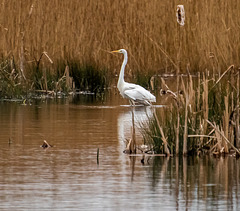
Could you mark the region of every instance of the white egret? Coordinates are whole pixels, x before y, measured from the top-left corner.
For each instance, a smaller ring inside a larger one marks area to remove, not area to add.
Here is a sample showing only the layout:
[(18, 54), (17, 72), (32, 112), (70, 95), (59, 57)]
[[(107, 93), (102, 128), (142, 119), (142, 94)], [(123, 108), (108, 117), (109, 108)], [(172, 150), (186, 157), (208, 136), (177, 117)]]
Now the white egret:
[(124, 55), (124, 59), (122, 64), (120, 73), (117, 86), (118, 89), (123, 98), (129, 99), (130, 103), (130, 104), (135, 105), (135, 102), (145, 105), (151, 105), (152, 102), (156, 102), (156, 97), (144, 88), (139, 85), (131, 83), (125, 82), (124, 79), (124, 72), (126, 64), (128, 59), (127, 52), (125, 49), (121, 49), (119, 50), (113, 51), (111, 52), (121, 53)]

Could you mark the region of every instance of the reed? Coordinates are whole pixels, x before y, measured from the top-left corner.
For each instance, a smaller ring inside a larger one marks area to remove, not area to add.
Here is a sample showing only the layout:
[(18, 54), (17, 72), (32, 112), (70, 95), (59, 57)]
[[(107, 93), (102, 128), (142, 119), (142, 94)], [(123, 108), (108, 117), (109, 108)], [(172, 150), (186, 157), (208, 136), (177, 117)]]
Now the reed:
[[(53, 62), (46, 52), (43, 52), (38, 59), (36, 59), (31, 63), (25, 66), (24, 75), (22, 70), (16, 63), (15, 57), (9, 57), (5, 59), (0, 60), (0, 98), (6, 97), (9, 98), (25, 98), (30, 96), (34, 93), (51, 93), (55, 95), (57, 92), (61, 92), (67, 94), (71, 91), (77, 92), (81, 91), (93, 93), (102, 93), (109, 85), (111, 80), (110, 79), (109, 73), (106, 69), (102, 69), (93, 64), (89, 65), (82, 64), (77, 60), (68, 60), (67, 62), (57, 61), (56, 68), (56, 72), (53, 66)], [(50, 66), (46, 65), (48, 62)]]
[(26, 90), (25, 89), (25, 84), (22, 79), (22, 75), (20, 70), (16, 68), (15, 60), (12, 58), (8, 59), (5, 59), (0, 62), (0, 97), (3, 98), (10, 98), (14, 97), (23, 98), (23, 96)]
[[(240, 30), (239, 32), (240, 3), (235, 0), (216, 2), (206, 0), (198, 1), (193, 1), (184, 5), (185, 11), (185, 25), (181, 26), (177, 23), (176, 14), (177, 2), (167, 1), (148, 1), (144, 0), (136, 1), (114, 1), (106, 0), (100, 1), (86, 0), (78, 1), (74, 0), (66, 2), (58, 0), (49, 1), (45, 0), (40, 1), (32, 0), (14, 0), (2, 2), (0, 10), (0, 27), (1, 33), (0, 42), (1, 46), (0, 53), (4, 62), (7, 58), (10, 64), (14, 59), (15, 73), (19, 75), (15, 84), (21, 83), (21, 89), (46, 89), (51, 90), (64, 89), (69, 90), (70, 83), (68, 79), (72, 78), (77, 89), (102, 90), (110, 79), (119, 73), (121, 61), (117, 62), (108, 52), (113, 49), (126, 48), (129, 54), (128, 70), (126, 72), (126, 76), (147, 87), (149, 83), (150, 78), (154, 77), (156, 84), (159, 75), (163, 73), (170, 73), (203, 72), (207, 69), (212, 74), (220, 74), (232, 63), (235, 67), (239, 66)], [(69, 66), (69, 75), (64, 75), (66, 66)], [(207, 126), (203, 121), (203, 133)], [(207, 95), (200, 96), (207, 100)], [(7, 80), (6, 86), (11, 86)], [(177, 125), (176, 130), (181, 126)]]
[(149, 119), (147, 124), (142, 126), (144, 141), (150, 145), (155, 151), (157, 153), (161, 152), (167, 154), (166, 143), (172, 154), (178, 154), (178, 149), (180, 154), (192, 154), (196, 153), (200, 154), (211, 153), (215, 155), (234, 153), (239, 156), (239, 115), (239, 91), (238, 70), (231, 66), (216, 80), (214, 74), (212, 78), (206, 73), (198, 74), (194, 80), (190, 74), (186, 79), (181, 78), (180, 89), (182, 94), (178, 94), (168, 88), (164, 80), (164, 87), (168, 89), (164, 92), (167, 97), (172, 99), (167, 107), (162, 109), (153, 119)]
[[(54, 71), (57, 72), (56, 61), (77, 60), (82, 64), (90, 64), (94, 63), (101, 68), (106, 68), (114, 72), (117, 65), (111, 55), (107, 51), (119, 48), (126, 48), (129, 52), (129, 69), (133, 71), (134, 75), (139, 71), (147, 73), (157, 73), (175, 71), (179, 63), (180, 71), (186, 72), (187, 67), (196, 72), (207, 68), (216, 72), (223, 70), (231, 63), (239, 65), (240, 32), (238, 27), (240, 16), (240, 3), (235, 0), (217, 2), (205, 0), (189, 2), (184, 5), (186, 15), (185, 24), (181, 29), (177, 22), (176, 15), (177, 2), (167, 1), (148, 1), (144, 0), (138, 1), (114, 1), (106, 0), (100, 1), (86, 0), (78, 1), (74, 0), (65, 2), (58, 0), (49, 1), (45, 0), (40, 1), (32, 0), (14, 0), (10, 1), (3, 1), (0, 10), (0, 24), (1, 36), (0, 41), (1, 47), (0, 54), (5, 57), (12, 55), (19, 65), (23, 75), (27, 75), (27, 67), (35, 58), (39, 58), (42, 52), (47, 52), (54, 63)], [(51, 66), (47, 62), (45, 66)], [(179, 53), (179, 46), (182, 47)]]

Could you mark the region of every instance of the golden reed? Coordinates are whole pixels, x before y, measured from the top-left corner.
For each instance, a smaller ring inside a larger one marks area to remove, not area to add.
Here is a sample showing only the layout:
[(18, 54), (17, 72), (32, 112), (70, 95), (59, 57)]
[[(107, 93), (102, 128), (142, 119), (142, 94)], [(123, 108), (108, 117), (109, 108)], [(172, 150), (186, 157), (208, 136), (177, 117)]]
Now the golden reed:
[[(185, 72), (187, 68), (192, 72), (208, 69), (217, 72), (224, 70), (231, 64), (239, 66), (240, 32), (240, 1), (232, 0), (225, 1), (209, 0), (188, 0), (184, 5), (186, 19), (185, 25), (181, 27), (177, 22), (176, 13), (177, 5), (183, 2), (166, 0), (160, 1), (134, 0), (130, 1), (126, 0), (119, 1), (105, 0), (98, 1), (94, 0), (73, 0), (69, 1), (55, 0), (10, 0), (1, 0), (0, 15), (0, 28), (1, 32), (0, 43), (0, 53), (5, 57), (11, 55), (21, 64), (20, 60), (24, 60), (25, 65), (39, 58), (42, 53), (46, 52), (53, 61), (60, 60), (66, 61), (72, 59), (76, 59), (80, 62), (86, 64), (93, 63), (105, 68), (118, 71), (121, 59), (116, 64), (116, 59), (107, 52), (114, 49), (125, 48), (129, 51), (129, 69), (136, 71), (140, 70), (153, 73), (174, 72), (176, 68), (175, 64), (180, 67), (180, 71)], [(44, 65), (52, 65), (46, 61)]]

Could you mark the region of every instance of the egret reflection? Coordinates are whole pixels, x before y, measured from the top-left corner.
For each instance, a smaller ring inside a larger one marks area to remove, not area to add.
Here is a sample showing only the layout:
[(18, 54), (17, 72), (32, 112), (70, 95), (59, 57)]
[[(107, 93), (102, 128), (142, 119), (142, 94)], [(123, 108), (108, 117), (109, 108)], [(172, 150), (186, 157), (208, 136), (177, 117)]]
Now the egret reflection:
[(153, 117), (154, 108), (153, 107), (139, 106), (129, 106), (120, 113), (118, 117), (118, 138), (120, 141), (122, 149), (126, 149), (126, 142), (130, 140), (131, 139), (135, 139), (136, 141), (136, 145), (142, 144), (142, 135), (140, 129), (140, 124), (141, 124), (147, 121)]

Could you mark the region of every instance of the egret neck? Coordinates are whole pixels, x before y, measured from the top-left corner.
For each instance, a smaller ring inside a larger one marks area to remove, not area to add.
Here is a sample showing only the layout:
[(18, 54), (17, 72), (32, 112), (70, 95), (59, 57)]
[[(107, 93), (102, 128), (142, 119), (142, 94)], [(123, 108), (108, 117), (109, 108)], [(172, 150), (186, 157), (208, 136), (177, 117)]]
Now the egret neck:
[(122, 64), (120, 73), (118, 81), (117, 88), (119, 89), (121, 85), (125, 82), (124, 79), (124, 73), (125, 67), (127, 63), (128, 58), (127, 55), (127, 51), (125, 51), (124, 54), (124, 60)]

